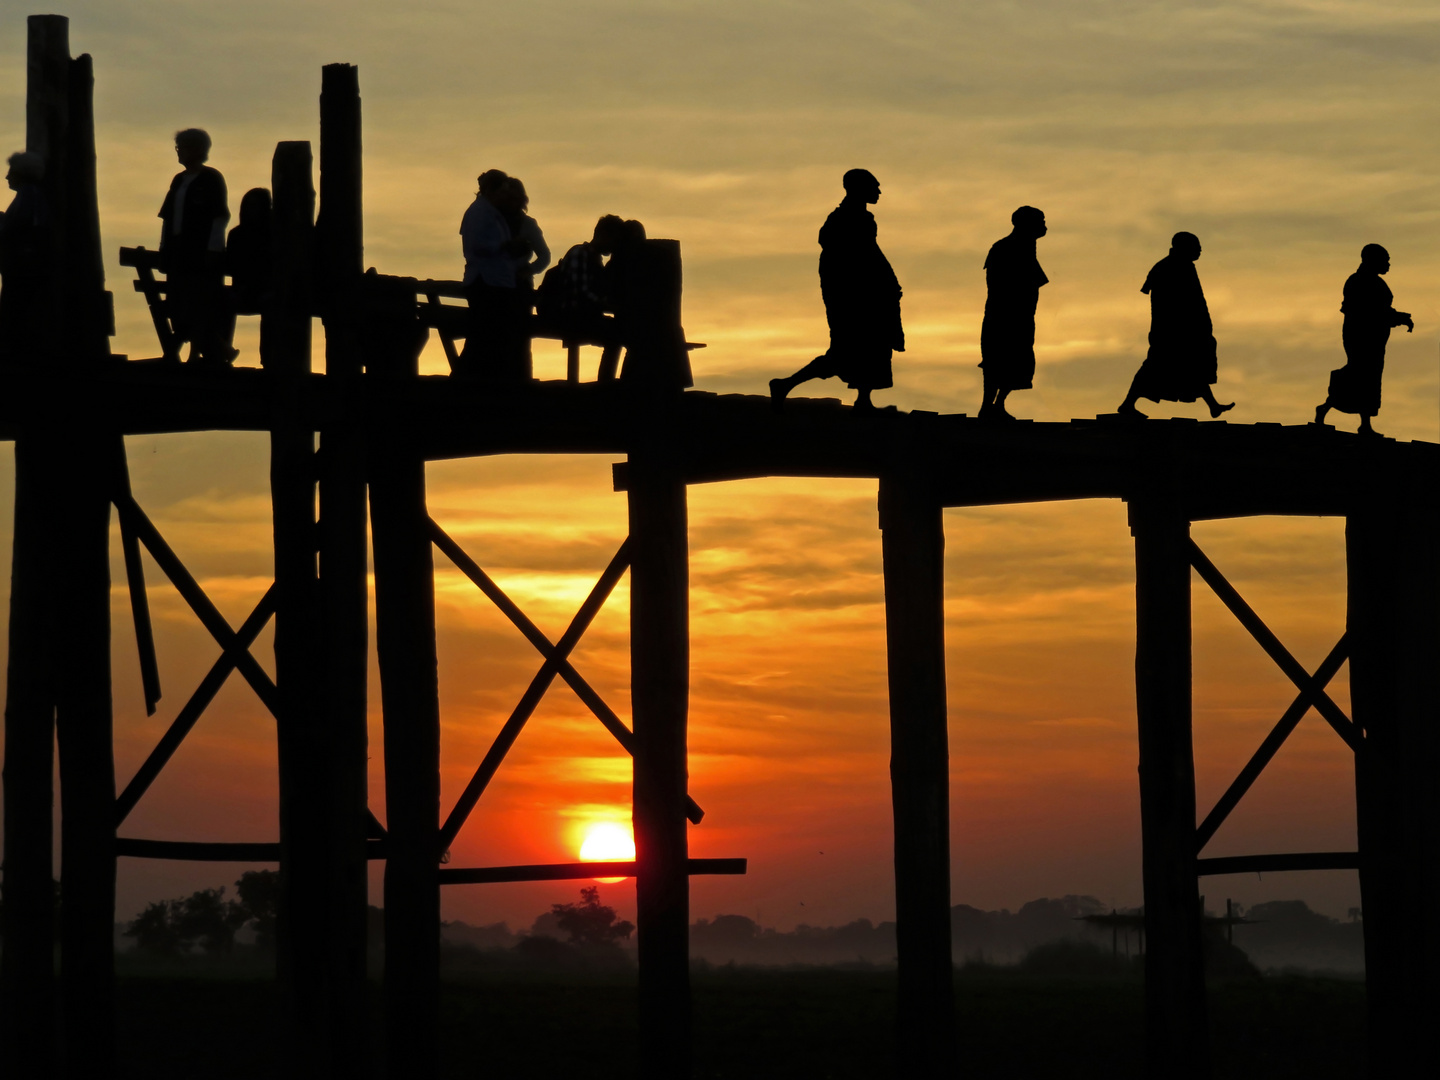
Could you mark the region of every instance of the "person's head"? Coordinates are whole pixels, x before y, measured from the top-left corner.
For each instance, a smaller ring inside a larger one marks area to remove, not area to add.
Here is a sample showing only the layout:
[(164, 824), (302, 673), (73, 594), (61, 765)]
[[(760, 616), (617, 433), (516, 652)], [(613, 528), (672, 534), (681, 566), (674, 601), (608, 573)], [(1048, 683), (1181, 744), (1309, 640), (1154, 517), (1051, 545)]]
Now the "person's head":
[(880, 197), (881, 191), (878, 179), (868, 170), (858, 168), (847, 171), (842, 178), (842, 183), (847, 196), (859, 199), (868, 204), (876, 203)]
[(1387, 250), (1381, 245), (1372, 243), (1364, 246), (1361, 253), (1361, 268), (1379, 274), (1386, 274), (1390, 268), (1390, 256)]
[(1193, 233), (1183, 231), (1175, 233), (1172, 238), (1171, 251), (1175, 254), (1193, 261), (1198, 260), (1202, 250), (1199, 238)]
[(506, 202), (517, 210), (523, 211), (528, 208), (529, 200), (528, 195), (521, 180), (513, 176), (509, 177), (504, 189), (504, 197)]
[(647, 239), (644, 225), (640, 221), (633, 219), (628, 219), (623, 222), (621, 233), (622, 242), (624, 246), (630, 246), (642, 243)]
[(241, 225), (262, 227), (268, 224), (272, 205), (269, 189), (256, 187), (247, 191), (242, 198), (239, 210), (239, 221)]
[(179, 163), (187, 169), (197, 167), (205, 162), (208, 158), (212, 143), (207, 132), (197, 127), (178, 131), (175, 136), (175, 148)]
[(17, 190), (23, 183), (39, 183), (43, 180), (45, 171), (44, 160), (39, 153), (22, 151), (10, 155), (8, 159), (8, 169), (6, 178), (11, 188)]
[(499, 169), (491, 169), (481, 173), (477, 180), (479, 188), (479, 194), (488, 200), (493, 202), (506, 185), (509, 179), (508, 175)]
[(1026, 236), (1036, 238), (1043, 237), (1048, 231), (1043, 211), (1031, 206), (1021, 206), (1012, 213), (1011, 220), (1016, 232)]
[(625, 223), (618, 215), (608, 214), (601, 217), (595, 225), (591, 243), (598, 253), (605, 255), (611, 255), (619, 244), (623, 243)]

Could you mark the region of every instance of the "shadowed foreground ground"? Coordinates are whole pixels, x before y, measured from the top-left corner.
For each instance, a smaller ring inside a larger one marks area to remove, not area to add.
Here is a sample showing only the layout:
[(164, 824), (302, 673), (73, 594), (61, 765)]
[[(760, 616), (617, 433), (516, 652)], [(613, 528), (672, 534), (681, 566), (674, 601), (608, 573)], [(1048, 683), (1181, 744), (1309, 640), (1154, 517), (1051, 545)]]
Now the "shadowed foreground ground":
[[(881, 970), (716, 969), (696, 972), (697, 1076), (705, 1078), (775, 1077), (888, 1078), (895, 974)], [(636, 1027), (631, 982), (624, 974), (469, 976), (445, 985), (442, 1050), (445, 1077), (633, 1077)], [(956, 976), (964, 1071), (968, 1078), (1048, 1076), (1121, 1078), (1140, 1076), (1141, 985), (1132, 978), (1050, 977), (971, 969)], [(268, 1077), (276, 1074), (273, 1050), (276, 998), (272, 982), (260, 979), (153, 976), (122, 977), (120, 992), (122, 1077)], [(1354, 981), (1294, 976), (1213, 988), (1211, 1000), (1217, 1078), (1362, 1077), (1363, 985)], [(379, 1023), (368, 1025), (378, 1041)]]

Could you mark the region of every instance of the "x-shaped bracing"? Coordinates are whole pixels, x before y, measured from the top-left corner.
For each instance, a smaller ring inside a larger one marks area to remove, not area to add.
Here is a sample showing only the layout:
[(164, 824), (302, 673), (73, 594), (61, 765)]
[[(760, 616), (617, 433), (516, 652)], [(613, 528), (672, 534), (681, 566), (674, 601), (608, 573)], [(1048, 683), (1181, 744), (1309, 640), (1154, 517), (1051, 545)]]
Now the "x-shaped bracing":
[(1196, 852), (1204, 848), (1310, 708), (1315, 708), (1354, 752), (1360, 749), (1362, 738), (1360, 730), (1328, 695), (1325, 689), (1349, 656), (1347, 637), (1343, 635), (1312, 675), (1306, 671), (1196, 544), (1190, 540), (1190, 564), (1216, 595), (1297, 688), (1298, 694), (1269, 734), (1196, 831)]
[[(428, 523), (433, 542), (508, 618), (545, 659), (442, 826), (439, 845), (442, 852), (450, 846), (531, 715), (558, 674), (629, 754), (634, 754), (634, 734), (569, 662), (569, 657), (629, 566), (629, 539), (622, 544), (557, 643), (552, 643), (498, 586), (432, 518)], [(704, 813), (687, 795), (687, 818), (698, 825)]]

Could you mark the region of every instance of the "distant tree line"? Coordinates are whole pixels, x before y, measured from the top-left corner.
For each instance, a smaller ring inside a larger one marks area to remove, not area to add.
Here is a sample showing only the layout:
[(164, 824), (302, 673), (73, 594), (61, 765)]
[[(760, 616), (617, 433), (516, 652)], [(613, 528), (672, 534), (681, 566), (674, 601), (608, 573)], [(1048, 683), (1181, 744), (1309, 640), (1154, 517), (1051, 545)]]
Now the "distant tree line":
[(227, 900), (225, 887), (197, 891), (186, 897), (150, 903), (126, 928), (125, 935), (134, 939), (138, 950), (154, 956), (176, 957), (199, 951), (211, 956), (225, 955), (234, 951), (237, 933), (248, 925), (254, 930), (256, 948), (262, 951), (274, 951), (279, 884), (279, 872), (268, 870), (245, 872), (235, 884), (236, 898)]

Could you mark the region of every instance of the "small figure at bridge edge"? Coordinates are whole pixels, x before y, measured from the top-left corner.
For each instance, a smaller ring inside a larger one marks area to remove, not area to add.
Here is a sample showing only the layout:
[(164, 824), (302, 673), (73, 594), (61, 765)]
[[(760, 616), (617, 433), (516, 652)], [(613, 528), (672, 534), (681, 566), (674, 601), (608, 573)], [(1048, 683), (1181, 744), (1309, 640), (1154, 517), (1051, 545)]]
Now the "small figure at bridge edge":
[(1326, 416), (1331, 409), (1360, 415), (1359, 434), (1376, 435), (1370, 421), (1379, 412), (1385, 353), (1391, 330), (1403, 325), (1412, 333), (1415, 325), (1410, 314), (1393, 308), (1393, 294), (1381, 277), (1390, 270), (1390, 255), (1380, 244), (1368, 244), (1362, 249), (1360, 267), (1345, 281), (1341, 310), (1344, 315), (1342, 339), (1347, 364), (1331, 372), (1326, 400), (1316, 408), (1314, 424), (1327, 427)]
[(9, 156), (6, 179), (15, 196), (0, 218), (0, 365), (34, 364), (41, 353), (44, 341), (43, 322), (47, 311), (49, 294), (48, 251), (51, 217), (41, 184), (45, 174), (45, 162), (39, 153), (19, 152)]
[(1217, 380), (1217, 347), (1211, 318), (1194, 264), (1201, 254), (1201, 243), (1195, 234), (1183, 231), (1174, 234), (1169, 254), (1153, 266), (1141, 290), (1150, 295), (1152, 315), (1148, 355), (1134, 378), (1126, 398), (1117, 411), (1122, 418), (1139, 419), (1145, 417), (1134, 406), (1140, 397), (1158, 402), (1168, 400), (1183, 402), (1205, 401), (1213, 419), (1234, 407), (1234, 403), (1220, 404), (1210, 388)]
[(770, 380), (769, 389), (776, 409), (797, 384), (816, 378), (840, 377), (857, 392), (856, 409), (873, 410), (871, 391), (893, 386), (891, 360), (893, 351), (904, 351), (905, 344), (900, 305), (902, 290), (891, 266), (878, 245), (875, 218), (866, 207), (879, 201), (881, 190), (878, 179), (866, 169), (850, 169), (842, 179), (846, 194), (840, 205), (828, 217), (818, 236), (822, 250), (819, 265), (822, 295), (830, 331), (830, 349), (789, 377)]
[(226, 333), (229, 323), (224, 285), (225, 229), (230, 217), (225, 179), (219, 171), (205, 164), (213, 142), (203, 129), (191, 128), (175, 133), (175, 151), (183, 170), (174, 177), (158, 215), (163, 221), (160, 245), (161, 264), (167, 275), (166, 305), (178, 340), (191, 342), (189, 363), (222, 366), (232, 362), (236, 355)]
[(1030, 206), (1021, 206), (1012, 213), (1012, 233), (992, 244), (985, 262), (987, 293), (980, 343), (984, 390), (979, 419), (1007, 421), (1016, 419), (1004, 407), (1009, 392), (1032, 388), (1035, 369), (1034, 341), (1039, 289), (1049, 282), (1036, 256), (1036, 241), (1048, 233), (1044, 212)]

